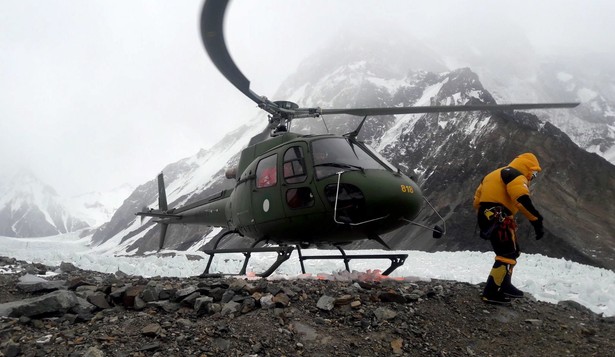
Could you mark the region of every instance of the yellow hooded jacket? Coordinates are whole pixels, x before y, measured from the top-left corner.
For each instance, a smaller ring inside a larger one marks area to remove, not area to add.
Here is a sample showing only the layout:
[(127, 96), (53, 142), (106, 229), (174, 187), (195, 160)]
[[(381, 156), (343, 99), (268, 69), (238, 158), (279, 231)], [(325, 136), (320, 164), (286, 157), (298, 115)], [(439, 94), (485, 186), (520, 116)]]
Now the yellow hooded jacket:
[[(475, 192), (473, 206), (477, 211), (482, 203), (500, 204), (508, 209), (513, 216), (520, 210), (530, 221), (535, 221), (539, 219), (540, 215), (533, 206), (529, 198), (529, 181), (531, 180), (533, 172), (540, 172), (541, 168), (535, 155), (531, 153), (525, 153), (516, 157), (508, 166), (497, 169), (485, 176)], [(526, 205), (518, 201), (519, 197), (527, 196)], [(509, 174), (506, 180), (502, 179), (509, 173), (507, 172), (503, 175), (502, 170), (507, 170), (513, 172), (512, 176)], [(509, 168), (516, 169), (517, 173)]]

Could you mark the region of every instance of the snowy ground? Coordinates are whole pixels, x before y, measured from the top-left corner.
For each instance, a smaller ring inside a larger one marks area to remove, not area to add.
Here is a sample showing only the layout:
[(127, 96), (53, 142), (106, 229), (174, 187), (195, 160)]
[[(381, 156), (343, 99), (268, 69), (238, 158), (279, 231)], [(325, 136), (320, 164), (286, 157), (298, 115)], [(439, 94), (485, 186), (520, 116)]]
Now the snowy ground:
[[(89, 238), (79, 239), (76, 234), (67, 234), (53, 237), (39, 238), (17, 238), (0, 237), (0, 255), (48, 265), (58, 265), (62, 262), (70, 262), (83, 269), (112, 273), (120, 270), (125, 273), (146, 276), (193, 276), (201, 274), (205, 267), (207, 260), (193, 258), (198, 255), (207, 258), (205, 254), (198, 252), (194, 253), (176, 252), (175, 257), (168, 254), (154, 254), (144, 257), (116, 256), (100, 252), (88, 246)], [(540, 255), (521, 255), (512, 282), (519, 288), (530, 293), (539, 300), (555, 303), (564, 300), (573, 300), (600, 314), (615, 316), (615, 272)], [(415, 279), (447, 279), (476, 284), (485, 280), (493, 262), (493, 254), (477, 252), (443, 252), (429, 253), (417, 251), (395, 251), (410, 254), (405, 264), (393, 273), (391, 277)], [(213, 260), (211, 272), (238, 272), (243, 261), (243, 254), (220, 256)], [(344, 269), (343, 262), (324, 260), (306, 260), (306, 269), (311, 275), (336, 273)], [(269, 279), (285, 279), (294, 278), (301, 275), (300, 267), (295, 251), (292, 256)], [(247, 271), (262, 272), (275, 260), (275, 253), (254, 254)], [(359, 272), (364, 272), (377, 268), (383, 270), (390, 264), (388, 260), (357, 261), (351, 260), (350, 268)], [(303, 250), (304, 255), (340, 254), (338, 251)], [(362, 254), (368, 251), (352, 252), (348, 254)], [(369, 251), (375, 253), (384, 251)]]

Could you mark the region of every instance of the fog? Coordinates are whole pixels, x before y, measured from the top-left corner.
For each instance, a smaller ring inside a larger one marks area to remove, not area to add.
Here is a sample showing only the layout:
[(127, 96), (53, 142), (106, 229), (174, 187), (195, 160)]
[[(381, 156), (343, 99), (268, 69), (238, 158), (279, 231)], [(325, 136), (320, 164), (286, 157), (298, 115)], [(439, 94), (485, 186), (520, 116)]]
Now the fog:
[[(27, 168), (63, 196), (98, 190), (107, 190), (126, 182), (135, 186), (153, 178), (166, 165), (214, 144), (228, 131), (247, 121), (264, 127), (265, 118), (251, 101), (244, 97), (219, 74), (203, 50), (198, 25), (202, 1), (122, 0), (89, 1), (65, 0), (0, 0), (0, 174), (6, 176), (19, 166)], [(251, 81), (253, 90), (272, 99), (282, 81), (296, 70), (302, 60), (315, 53), (340, 31), (379, 34), (383, 37), (413, 36), (440, 50), (475, 41), (497, 53), (513, 43), (529, 43), (534, 51), (545, 53), (615, 53), (612, 15), (615, 5), (608, 1), (442, 1), (290, 0), (236, 0), (230, 4), (225, 25), (230, 52), (241, 70)]]

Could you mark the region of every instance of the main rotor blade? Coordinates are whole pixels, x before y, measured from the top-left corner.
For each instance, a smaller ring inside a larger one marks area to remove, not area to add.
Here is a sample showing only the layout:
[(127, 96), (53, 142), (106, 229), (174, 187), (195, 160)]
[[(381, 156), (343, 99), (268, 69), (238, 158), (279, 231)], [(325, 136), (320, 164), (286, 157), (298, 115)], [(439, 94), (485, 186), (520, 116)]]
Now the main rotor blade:
[(221, 73), (238, 89), (249, 98), (258, 104), (274, 104), (269, 101), (259, 96), (250, 89), (250, 82), (242, 73), (236, 65), (231, 57), (224, 40), (223, 25), (224, 16), (229, 0), (209, 0), (205, 2), (202, 10), (200, 27), (202, 40), (207, 53), (212, 61)]
[(407, 114), (440, 113), (455, 112), (480, 111), (499, 111), (522, 110), (556, 108), (573, 108), (579, 105), (580, 103), (571, 102), (573, 103), (533, 103), (490, 105), (492, 104), (478, 105), (464, 105), (442, 106), (427, 106), (405, 107), (366, 108), (332, 109), (321, 109), (316, 111), (323, 115), (330, 114), (346, 114), (360, 116)]
[(258, 95), (250, 89), (250, 82), (239, 69), (231, 57), (224, 39), (223, 26), (224, 15), (230, 0), (206, 0), (202, 9), (200, 27), (202, 40), (208, 55), (218, 69), (232, 84), (261, 108), (272, 115), (273, 123), (278, 123), (280, 119), (290, 120), (294, 118), (313, 117), (326, 114), (346, 114), (360, 116), (435, 113), (481, 111), (502, 111), (559, 108), (574, 108), (580, 103), (554, 103), (483, 105), (428, 106), (404, 107), (370, 108), (331, 109), (311, 108), (282, 108), (275, 103), (264, 97)]

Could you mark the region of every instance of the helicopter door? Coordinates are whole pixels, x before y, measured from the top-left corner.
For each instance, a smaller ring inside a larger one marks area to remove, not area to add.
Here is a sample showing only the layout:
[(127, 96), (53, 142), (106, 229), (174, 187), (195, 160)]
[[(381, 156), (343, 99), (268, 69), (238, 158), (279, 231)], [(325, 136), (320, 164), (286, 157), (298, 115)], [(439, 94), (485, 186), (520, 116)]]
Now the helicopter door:
[(306, 164), (304, 154), (306, 150), (303, 146), (297, 145), (289, 148), (284, 152), (282, 167), (282, 173), (281, 194), (285, 211), (287, 217), (291, 217), (298, 216), (317, 211), (317, 207), (320, 207), (319, 202), (316, 201), (315, 194), (309, 184), (310, 180), (308, 178), (309, 173)]
[(279, 192), (278, 171), (278, 154), (273, 154), (259, 161), (256, 168), (256, 175), (255, 186), (252, 198), (252, 207), (254, 223), (258, 224), (283, 218), (284, 212)]

